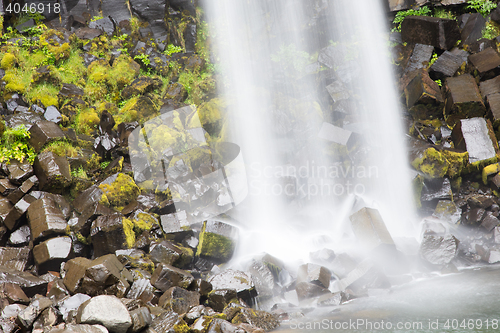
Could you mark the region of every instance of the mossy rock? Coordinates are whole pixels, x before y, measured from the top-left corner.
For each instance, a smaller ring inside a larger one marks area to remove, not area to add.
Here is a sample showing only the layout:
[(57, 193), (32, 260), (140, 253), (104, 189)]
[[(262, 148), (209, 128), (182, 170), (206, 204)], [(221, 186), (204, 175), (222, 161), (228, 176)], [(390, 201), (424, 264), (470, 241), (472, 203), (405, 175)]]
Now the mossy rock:
[(420, 171), (430, 178), (441, 178), (447, 175), (451, 177), (457, 177), (463, 172), (467, 164), (468, 158), (468, 152), (460, 153), (448, 151), (439, 151), (432, 147), (426, 149), (421, 155), (412, 161), (412, 165), (415, 169)]
[(225, 100), (221, 98), (214, 98), (207, 102), (202, 104), (199, 108), (197, 112), (200, 121), (203, 127), (209, 134), (214, 135), (218, 135), (222, 129), (223, 115), (226, 112), (227, 104)]
[(205, 221), (202, 230), (199, 236), (199, 242), (196, 255), (202, 257), (206, 257), (224, 262), (228, 261), (232, 256), (234, 252), (235, 246), (234, 241), (230, 238), (216, 233), (206, 232), (206, 223)]
[(137, 237), (145, 231), (149, 231), (155, 226), (159, 226), (158, 220), (152, 215), (141, 211), (137, 211), (134, 215), (129, 218), (123, 218), (123, 229), (126, 237), (126, 241), (128, 248), (133, 248), (135, 244)]
[(159, 107), (155, 104), (151, 98), (144, 96), (139, 96), (131, 99), (122, 107), (119, 113), (116, 118), (116, 123), (125, 122), (140, 121), (144, 121), (150, 117), (158, 114)]
[(122, 208), (137, 198), (140, 193), (140, 189), (139, 188), (131, 177), (123, 173), (119, 173), (110, 177), (109, 177), (101, 183), (98, 187), (102, 190), (103, 194), (99, 201), (107, 206), (114, 207), (118, 209)]
[(0, 67), (5, 70), (8, 70), (12, 68), (16, 65), (17, 61), (17, 59), (15, 55), (11, 53), (5, 53), (0, 62)]
[(160, 79), (156, 78), (152, 78), (144, 76), (140, 76), (132, 82), (126, 87), (122, 90), (121, 95), (124, 99), (128, 99), (135, 96), (140, 95), (144, 95), (155, 90), (161, 89), (164, 83)]

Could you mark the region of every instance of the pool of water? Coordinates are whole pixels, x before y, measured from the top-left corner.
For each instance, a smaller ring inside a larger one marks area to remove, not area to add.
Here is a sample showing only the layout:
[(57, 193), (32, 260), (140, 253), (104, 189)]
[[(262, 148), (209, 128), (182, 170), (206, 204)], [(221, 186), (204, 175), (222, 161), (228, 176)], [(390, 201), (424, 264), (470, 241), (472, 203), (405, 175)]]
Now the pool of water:
[(324, 309), (319, 308), (308, 314), (308, 318), (300, 322), (284, 324), (281, 331), (290, 332), (500, 332), (500, 265), (467, 269), (455, 274), (430, 276), (425, 278), (416, 279), (409, 283), (394, 287), (387, 291), (367, 297), (356, 299), (348, 303), (334, 308)]

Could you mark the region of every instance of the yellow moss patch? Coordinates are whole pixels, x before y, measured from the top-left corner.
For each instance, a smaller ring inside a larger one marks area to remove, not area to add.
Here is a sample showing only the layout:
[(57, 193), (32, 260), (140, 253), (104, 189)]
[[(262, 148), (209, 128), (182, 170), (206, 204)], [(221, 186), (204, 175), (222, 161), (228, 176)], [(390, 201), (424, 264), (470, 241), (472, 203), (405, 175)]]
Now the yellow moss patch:
[(114, 62), (112, 68), (109, 74), (110, 82), (119, 89), (123, 89), (126, 85), (130, 84), (140, 73), (140, 67), (129, 55), (121, 54)]
[(433, 148), (429, 148), (424, 151), (421, 157), (417, 158), (412, 162), (412, 166), (416, 169), (422, 172), (432, 178), (441, 178), (445, 176), (448, 170), (449, 163), (442, 155), (440, 152)]
[(89, 109), (82, 110), (77, 116), (75, 120), (75, 125), (77, 132), (86, 134), (90, 134), (92, 130), (96, 128), (100, 121), (99, 115), (97, 113), (93, 108), (87, 108)]
[(6, 70), (10, 69), (14, 67), (17, 61), (17, 60), (14, 54), (10, 53), (5, 53), (0, 62), (0, 65), (2, 69)]
[(120, 172), (117, 176), (115, 181), (110, 184), (102, 184), (98, 187), (103, 191), (103, 195), (101, 201), (104, 204), (118, 208), (126, 206), (140, 194), (140, 190), (131, 177)]
[(53, 142), (48, 144), (42, 151), (42, 152), (46, 151), (50, 151), (59, 156), (74, 157), (72, 158), (77, 157), (81, 149), (75, 147), (70, 143), (66, 141), (56, 141), (58, 142)]
[(126, 238), (127, 247), (132, 248), (137, 240), (135, 239), (145, 231), (150, 230), (153, 226), (158, 224), (158, 221), (154, 217), (149, 214), (145, 213), (138, 213), (136, 218), (128, 218), (130, 219), (124, 218), (123, 221), (123, 228)]
[[(214, 98), (208, 102), (204, 103), (198, 110), (199, 119), (202, 125), (208, 124), (212, 124), (218, 122), (222, 119), (222, 111), (226, 109), (227, 105), (224, 99), (218, 98)], [(190, 122), (190, 126), (196, 127), (196, 124), (191, 124)]]
[(490, 165), (489, 165), (483, 168), (482, 175), (482, 179), (484, 184), (486, 185), (487, 183), (487, 177), (491, 175), (498, 174), (496, 173), (500, 172), (500, 164), (498, 163)]

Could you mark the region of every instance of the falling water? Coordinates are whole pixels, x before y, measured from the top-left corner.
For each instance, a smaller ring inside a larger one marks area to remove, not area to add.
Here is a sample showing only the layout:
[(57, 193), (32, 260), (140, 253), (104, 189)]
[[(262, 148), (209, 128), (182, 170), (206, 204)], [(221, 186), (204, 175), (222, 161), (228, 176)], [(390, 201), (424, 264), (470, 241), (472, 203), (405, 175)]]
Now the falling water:
[[(242, 230), (238, 257), (265, 252), (287, 261), (306, 260), (311, 251), (325, 247), (337, 249), (341, 241), (350, 240), (349, 215), (363, 206), (379, 208), (392, 236), (413, 235), (411, 186), (407, 166), (403, 134), (386, 44), (387, 33), (381, 2), (370, 0), (211, 0), (204, 3), (209, 22), (213, 28), (212, 35), (223, 78), (222, 92), (228, 103), (230, 139), (240, 145), (248, 175), (249, 197), (229, 215), (237, 220)], [(329, 102), (324, 100), (325, 80), (329, 83), (336, 80), (346, 87), (358, 108), (343, 120), (330, 117)], [(358, 150), (370, 158), (359, 165), (352, 156), (346, 159), (345, 147), (327, 140), (332, 123), (340, 133), (359, 132)], [(331, 68), (318, 61), (326, 47), (343, 56)]]

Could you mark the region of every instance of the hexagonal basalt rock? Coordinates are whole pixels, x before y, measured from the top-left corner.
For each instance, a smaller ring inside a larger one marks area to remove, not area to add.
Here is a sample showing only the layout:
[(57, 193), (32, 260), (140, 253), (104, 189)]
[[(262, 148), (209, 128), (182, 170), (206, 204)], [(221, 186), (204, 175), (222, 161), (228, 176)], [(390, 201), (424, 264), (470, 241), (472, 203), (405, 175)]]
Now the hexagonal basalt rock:
[(62, 262), (67, 260), (72, 255), (73, 251), (72, 245), (72, 241), (70, 237), (56, 237), (43, 242), (39, 244), (33, 248), (33, 254), (35, 261), (39, 268), (39, 271), (44, 271), (53, 270), (58, 271)]
[(192, 282), (194, 278), (189, 272), (181, 270), (175, 267), (169, 265), (163, 264), (159, 264), (156, 268), (151, 278), (151, 284), (160, 290), (165, 291), (174, 286), (178, 286), (183, 288), (187, 288)]
[(42, 121), (38, 122), (30, 128), (30, 144), (35, 148), (36, 152), (40, 152), (44, 145), (52, 141), (63, 139), (65, 138), (64, 134), (59, 126), (55, 123), (51, 121)]
[(127, 244), (124, 230), (123, 229), (123, 215), (117, 213), (113, 213), (115, 214), (99, 216), (92, 224), (90, 233), (94, 247), (94, 252), (95, 256), (101, 256), (107, 254), (113, 253), (117, 250), (127, 248)]
[(51, 152), (47, 151), (37, 155), (34, 164), (34, 171), (39, 180), (39, 186), (41, 190), (46, 190), (55, 193), (62, 190), (71, 184), (72, 177), (71, 177), (69, 164), (66, 158), (58, 156)]
[(35, 201), (28, 207), (27, 214), (31, 232), (32, 240), (36, 241), (40, 238), (44, 238), (48, 236), (63, 234), (66, 232), (67, 223), (60, 209), (56, 205), (54, 201), (50, 198), (46, 197), (47, 198), (42, 198)]
[(222, 222), (209, 220), (205, 222), (199, 237), (199, 242), (196, 255), (224, 262), (228, 260), (232, 257), (234, 251), (236, 230), (231, 226)]
[(237, 291), (238, 297), (248, 300), (258, 295), (257, 294), (254, 283), (250, 274), (240, 271), (229, 269), (213, 276), (208, 280), (212, 285), (213, 289), (234, 289)]
[(169, 309), (179, 314), (187, 313), (191, 307), (199, 305), (200, 295), (198, 292), (192, 291), (188, 291), (182, 288), (178, 287), (170, 287), (160, 298), (158, 304), (165, 309)]

